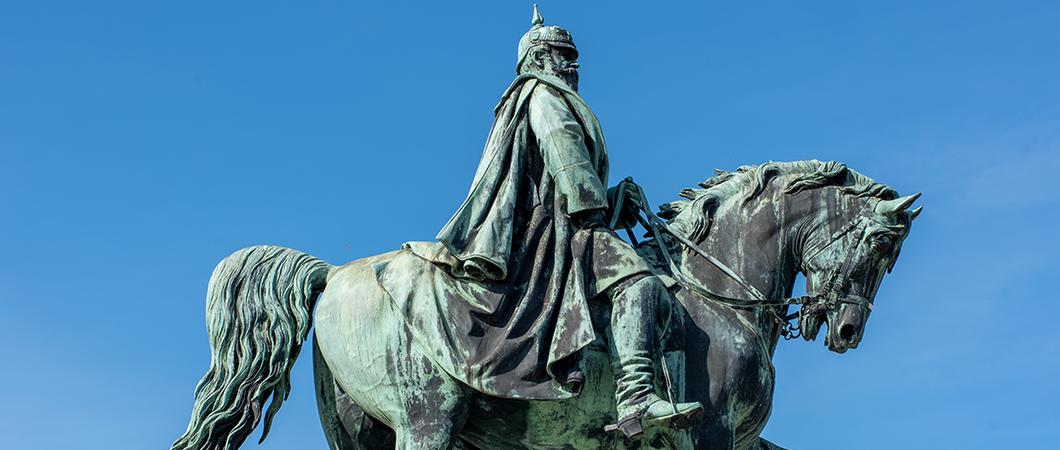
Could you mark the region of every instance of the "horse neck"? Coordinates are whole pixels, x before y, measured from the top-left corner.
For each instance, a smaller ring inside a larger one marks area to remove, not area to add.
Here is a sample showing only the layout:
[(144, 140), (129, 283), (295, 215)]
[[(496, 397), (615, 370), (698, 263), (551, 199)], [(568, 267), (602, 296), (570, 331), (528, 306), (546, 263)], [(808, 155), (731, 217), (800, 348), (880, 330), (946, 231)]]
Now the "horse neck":
[[(718, 206), (706, 236), (696, 245), (729, 267), (740, 277), (768, 298), (785, 298), (791, 295), (798, 268), (797, 247), (805, 217), (794, 215), (786, 205), (789, 198), (774, 184), (746, 203), (742, 198), (727, 199)], [(738, 282), (701, 257), (685, 250), (680, 262), (685, 272), (710, 291), (733, 298), (751, 298), (751, 294)], [(779, 327), (770, 308), (738, 309), (738, 313), (755, 326), (773, 351), (779, 336)]]

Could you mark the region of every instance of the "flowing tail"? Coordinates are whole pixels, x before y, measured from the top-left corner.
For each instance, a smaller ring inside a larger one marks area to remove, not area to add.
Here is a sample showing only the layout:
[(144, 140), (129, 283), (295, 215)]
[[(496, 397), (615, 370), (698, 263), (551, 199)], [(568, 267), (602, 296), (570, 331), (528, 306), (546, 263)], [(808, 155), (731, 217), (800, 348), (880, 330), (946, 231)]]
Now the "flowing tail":
[[(277, 246), (255, 246), (239, 250), (222, 260), (215, 269), (209, 282), (206, 311), (207, 327), (212, 355), (210, 367), (195, 389), (196, 398), (187, 430), (172, 446), (171, 450), (235, 450), (242, 444), (264, 416), (265, 422), (260, 443), (267, 436), (273, 417), (289, 394), (290, 372), (310, 329), (312, 307), (326, 283), (327, 274), (333, 266), (302, 252)], [(266, 411), (264, 406), (271, 396), (271, 403)]]

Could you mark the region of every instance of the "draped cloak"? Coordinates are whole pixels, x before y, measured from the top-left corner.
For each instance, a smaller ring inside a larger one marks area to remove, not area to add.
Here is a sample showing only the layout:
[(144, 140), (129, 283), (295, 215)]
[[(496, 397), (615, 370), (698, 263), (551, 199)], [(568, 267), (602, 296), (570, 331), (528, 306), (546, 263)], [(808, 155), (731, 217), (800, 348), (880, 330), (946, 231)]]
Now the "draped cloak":
[(434, 362), (450, 375), (479, 391), (504, 398), (557, 399), (576, 395), (581, 386), (577, 354), (595, 339), (587, 301), (627, 277), (651, 271), (632, 249), (608, 230), (577, 229), (568, 216), (581, 211), (608, 207), (606, 147), (598, 120), (583, 99), (559, 80), (548, 76), (520, 75), (506, 91), (495, 109), (495, 118), (468, 197), (437, 236), (437, 243), (409, 242), (389, 261), (375, 265), (377, 279), (403, 316), (410, 331)]

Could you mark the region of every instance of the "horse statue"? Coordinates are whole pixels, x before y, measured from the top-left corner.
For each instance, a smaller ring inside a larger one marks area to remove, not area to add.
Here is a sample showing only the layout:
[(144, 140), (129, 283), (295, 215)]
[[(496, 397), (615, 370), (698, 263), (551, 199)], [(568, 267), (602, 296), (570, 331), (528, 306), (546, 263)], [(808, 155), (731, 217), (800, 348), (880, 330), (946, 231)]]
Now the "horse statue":
[[(377, 282), (373, 266), (394, 257), (401, 250), (334, 266), (299, 251), (275, 246), (254, 246), (237, 251), (220, 262), (210, 278), (207, 299), (207, 323), (213, 362), (195, 390), (196, 400), (187, 432), (172, 445), (172, 450), (237, 449), (263, 419), (263, 441), (275, 415), (290, 391), (290, 370), (315, 320), (315, 369), (320, 415), (330, 447), (337, 450), (394, 448), (400, 450), (466, 449), (779, 449), (759, 436), (770, 415), (775, 374), (771, 359), (780, 337), (813, 340), (827, 324), (824, 344), (838, 354), (859, 346), (881, 278), (892, 268), (919, 209), (908, 209), (920, 194), (900, 198), (894, 190), (836, 162), (800, 161), (749, 166), (720, 174), (680, 194), (685, 199), (663, 205), (647, 240), (635, 246), (671, 287), (670, 319), (661, 328), (665, 381), (660, 389), (678, 401), (702, 401), (706, 412), (685, 430), (652, 430), (636, 443), (603, 429), (615, 421), (614, 386), (603, 337), (582, 353), (585, 386), (578, 396), (565, 400), (531, 401), (489, 397), (463, 385), (438, 367), (410, 333), (404, 318)], [(809, 297), (789, 299), (798, 273), (805, 275)], [(797, 312), (788, 313), (792, 304), (802, 305)]]

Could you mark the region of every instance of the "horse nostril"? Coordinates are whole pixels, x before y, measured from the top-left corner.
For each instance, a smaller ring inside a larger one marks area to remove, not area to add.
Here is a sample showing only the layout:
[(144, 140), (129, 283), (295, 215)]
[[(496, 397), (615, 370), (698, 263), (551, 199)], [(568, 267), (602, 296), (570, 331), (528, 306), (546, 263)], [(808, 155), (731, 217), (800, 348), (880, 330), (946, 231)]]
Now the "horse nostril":
[(855, 330), (854, 326), (850, 324), (842, 324), (839, 330), (839, 334), (841, 339), (846, 342), (850, 342), (854, 339)]

